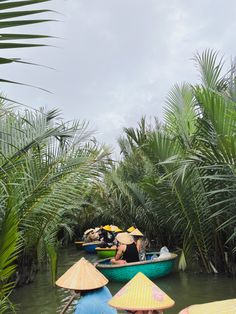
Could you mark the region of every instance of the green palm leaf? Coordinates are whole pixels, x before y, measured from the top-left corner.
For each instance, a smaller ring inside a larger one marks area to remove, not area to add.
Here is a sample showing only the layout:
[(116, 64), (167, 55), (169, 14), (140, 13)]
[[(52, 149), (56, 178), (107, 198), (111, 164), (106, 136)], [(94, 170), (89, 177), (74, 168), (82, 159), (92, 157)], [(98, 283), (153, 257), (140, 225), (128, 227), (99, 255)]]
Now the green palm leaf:
[[(41, 23), (52, 21), (51, 19), (47, 19), (41, 18), (37, 19), (19, 19), (19, 18), (27, 16), (31, 17), (39, 14), (43, 14), (53, 12), (47, 9), (33, 10), (35, 9), (18, 11), (13, 9), (20, 7), (25, 7), (50, 1), (51, 0), (35, 0), (17, 1), (7, 0), (5, 1), (0, 1), (0, 29), (7, 28), (15, 27), (24, 26)], [(47, 45), (43, 43), (29, 43), (21, 42), (21, 40), (40, 39), (45, 39), (51, 37), (46, 35), (30, 34), (10, 33), (8, 34), (4, 33), (0, 34), (0, 49), (10, 49), (27, 48), (42, 47)], [(0, 64), (10, 64), (15, 62), (19, 62), (27, 64), (27, 62), (21, 61), (21, 58), (11, 58), (10, 56), (5, 58), (0, 57)], [(7, 83), (30, 86), (34, 85), (26, 84), (9, 79), (1, 78), (0, 81), (2, 83)], [(20, 42), (10, 42), (13, 40), (20, 40)]]

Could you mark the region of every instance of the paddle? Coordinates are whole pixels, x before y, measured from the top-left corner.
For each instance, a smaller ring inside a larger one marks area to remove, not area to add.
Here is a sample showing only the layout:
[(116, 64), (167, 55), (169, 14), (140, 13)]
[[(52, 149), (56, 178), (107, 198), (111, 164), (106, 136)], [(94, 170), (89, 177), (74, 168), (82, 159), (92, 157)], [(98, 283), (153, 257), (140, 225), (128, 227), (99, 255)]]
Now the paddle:
[(61, 314), (67, 313), (66, 312), (67, 310), (73, 301), (74, 301), (75, 297), (79, 296), (79, 293), (74, 293), (71, 297), (68, 302), (64, 307), (60, 313)]

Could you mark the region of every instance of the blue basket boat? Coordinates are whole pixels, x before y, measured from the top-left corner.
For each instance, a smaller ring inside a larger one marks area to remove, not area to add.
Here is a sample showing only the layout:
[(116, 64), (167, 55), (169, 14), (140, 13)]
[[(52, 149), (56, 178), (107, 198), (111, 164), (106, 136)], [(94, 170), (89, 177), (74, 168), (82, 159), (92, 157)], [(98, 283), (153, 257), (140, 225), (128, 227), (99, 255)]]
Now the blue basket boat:
[(96, 248), (102, 243), (100, 242), (88, 242), (90, 243), (85, 243), (82, 245), (84, 250), (88, 253), (96, 253)]
[[(105, 259), (98, 262), (96, 266), (99, 271), (107, 278), (112, 281), (125, 282), (130, 280), (139, 272), (141, 272), (149, 278), (154, 279), (165, 276), (169, 274), (173, 268), (177, 255), (172, 253), (171, 252), (170, 257), (161, 258), (151, 260), (154, 253), (148, 253), (146, 257), (146, 261), (142, 261), (138, 262), (123, 264), (122, 265), (116, 264), (115, 265), (110, 263), (110, 259)], [(157, 253), (154, 254), (157, 255)]]

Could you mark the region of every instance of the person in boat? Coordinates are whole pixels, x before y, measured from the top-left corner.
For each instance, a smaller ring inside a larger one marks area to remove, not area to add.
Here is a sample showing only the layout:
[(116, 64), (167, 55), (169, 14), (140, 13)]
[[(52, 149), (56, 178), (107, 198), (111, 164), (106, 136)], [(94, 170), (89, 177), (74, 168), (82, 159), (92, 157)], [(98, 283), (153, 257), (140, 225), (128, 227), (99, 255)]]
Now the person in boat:
[(126, 311), (126, 313), (141, 314), (161, 314), (166, 309), (174, 306), (175, 302), (163, 291), (156, 285), (147, 277), (143, 273), (139, 272), (123, 287), (112, 298), (108, 303), (112, 307), (117, 309)]
[(104, 248), (107, 247), (112, 247), (114, 244), (115, 237), (112, 231), (110, 226), (108, 225), (106, 225), (101, 228), (99, 236), (99, 240), (103, 243), (99, 246)]
[(130, 232), (130, 235), (132, 235), (134, 239), (134, 241), (136, 245), (139, 255), (139, 260), (142, 261), (146, 260), (146, 244), (143, 239), (144, 239), (144, 236), (142, 232), (137, 228)]
[[(79, 295), (80, 299), (77, 302), (74, 314), (115, 314), (118, 312), (116, 310), (108, 305), (108, 301), (110, 300), (112, 296), (109, 290), (106, 286), (108, 279), (100, 272), (89, 262), (85, 258), (81, 258), (79, 261), (70, 268), (56, 281), (56, 285), (60, 287), (74, 291), (74, 297)], [(73, 300), (72, 298), (65, 309), (69, 307)]]
[(97, 235), (95, 233), (93, 228), (89, 228), (91, 229), (88, 229), (84, 232), (83, 239), (84, 242), (87, 243), (91, 242), (96, 241)]
[(122, 264), (134, 262), (138, 262), (139, 260), (139, 254), (136, 245), (132, 236), (126, 232), (122, 232), (122, 233), (117, 234), (116, 239), (118, 243), (117, 244), (117, 251), (116, 255), (114, 259), (111, 259), (111, 263), (114, 264)]

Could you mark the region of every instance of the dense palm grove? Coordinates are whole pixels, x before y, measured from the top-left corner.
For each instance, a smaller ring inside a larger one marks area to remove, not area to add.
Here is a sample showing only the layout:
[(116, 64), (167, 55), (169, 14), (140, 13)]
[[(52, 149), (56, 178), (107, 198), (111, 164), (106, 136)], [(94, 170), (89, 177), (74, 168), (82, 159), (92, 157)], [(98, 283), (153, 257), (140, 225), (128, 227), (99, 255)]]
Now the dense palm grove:
[(76, 232), (82, 233), (85, 228), (104, 223), (114, 223), (126, 229), (131, 223), (138, 225), (157, 249), (164, 245), (180, 253), (179, 268), (194, 267), (205, 272), (221, 272), (235, 274), (236, 250), (235, 230), (236, 180), (235, 100), (236, 94), (235, 65), (224, 75), (222, 61), (217, 61), (217, 54), (211, 51), (206, 51), (201, 55), (196, 55), (195, 60), (201, 73), (202, 83), (194, 86), (186, 83), (174, 86), (167, 98), (163, 122), (150, 125), (142, 118), (137, 129), (129, 128), (124, 129), (124, 135), (119, 140), (122, 157), (119, 162), (114, 162), (109, 159), (110, 153), (105, 147), (100, 147), (88, 131), (85, 125), (78, 122), (66, 123), (61, 119), (56, 111), (20, 110), (1, 103), (0, 112), (0, 151), (1, 206), (0, 217), (0, 281), (1, 312), (12, 306), (7, 297), (15, 284), (20, 285), (31, 282), (42, 264), (48, 263), (52, 270), (52, 281), (55, 281), (57, 265), (57, 254), (61, 245), (72, 240)]
[(180, 252), (179, 268), (184, 269), (188, 266), (197, 265), (202, 271), (235, 273), (236, 232), (235, 228), (236, 216), (236, 169), (235, 165), (236, 157), (236, 94), (235, 63), (224, 75), (223, 68), (223, 61), (217, 61), (217, 54), (211, 51), (206, 51), (201, 55), (195, 55), (195, 61), (201, 75), (202, 83), (194, 86), (186, 83), (174, 86), (167, 98), (164, 113), (164, 120), (162, 124), (156, 122), (155, 126), (146, 125), (145, 119), (141, 120), (137, 129), (129, 128), (124, 130), (124, 135), (119, 141), (123, 159), (113, 170), (108, 172), (104, 181), (101, 185), (100, 209), (106, 208), (105, 215), (108, 219), (111, 215), (116, 223), (122, 225), (126, 221), (133, 222), (143, 230), (150, 238), (155, 240), (157, 247), (165, 245)]
[[(99, 145), (89, 132), (85, 123), (77, 122), (67, 123), (62, 120), (56, 110), (25, 110), (21, 107), (14, 107), (2, 99), (0, 105), (0, 290), (0, 313), (14, 310), (8, 298), (14, 286), (31, 282), (42, 264), (49, 264), (52, 271), (52, 283), (56, 280), (57, 254), (62, 244), (66, 244), (89, 227), (108, 223), (117, 224), (124, 229), (134, 223), (142, 230), (157, 249), (164, 245), (180, 253), (179, 268), (194, 267), (205, 272), (220, 272), (236, 274), (236, 250), (236, 114), (236, 65), (232, 64), (227, 71), (215, 52), (209, 50), (195, 56), (195, 62), (201, 75), (201, 81), (198, 85), (184, 84), (174, 86), (167, 98), (162, 123), (156, 118), (152, 126), (142, 118), (137, 128), (124, 128), (124, 134), (119, 140), (121, 160), (117, 162), (111, 161), (108, 149)], [(34, 44), (10, 44), (7, 40), (47, 38), (43, 35), (11, 34), (1, 34), (1, 48), (33, 47)], [(44, 0), (12, 1), (0, 0), (0, 11), (48, 1)], [(3, 13), (2, 19), (49, 12), (46, 10), (27, 11)], [(42, 19), (26, 21), (0, 22), (2, 28), (12, 26), (40, 23), (46, 21)], [(0, 58), (0, 64), (22, 62), (17, 58)]]
[(40, 264), (49, 261), (52, 269), (53, 283), (55, 279), (58, 247), (61, 242), (72, 235), (74, 226), (79, 220), (79, 215), (88, 189), (97, 179), (106, 162), (105, 148), (99, 148), (95, 142), (89, 140), (85, 125), (78, 122), (70, 123), (64, 123), (58, 119), (55, 111), (48, 112), (40, 111), (19, 113), (12, 110), (2, 104), (0, 108), (0, 131), (1, 137), (0, 146), (1, 154), (0, 159), (1, 169), (0, 176), (1, 181), (0, 244), (0, 273), (1, 283), (6, 285), (0, 286), (2, 295), (6, 295), (10, 287), (4, 279), (8, 279), (15, 271), (13, 262), (17, 262), (17, 272), (13, 277), (16, 284), (21, 285), (32, 281)]

